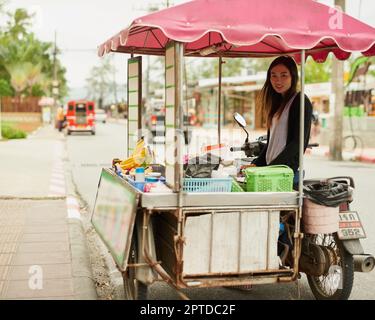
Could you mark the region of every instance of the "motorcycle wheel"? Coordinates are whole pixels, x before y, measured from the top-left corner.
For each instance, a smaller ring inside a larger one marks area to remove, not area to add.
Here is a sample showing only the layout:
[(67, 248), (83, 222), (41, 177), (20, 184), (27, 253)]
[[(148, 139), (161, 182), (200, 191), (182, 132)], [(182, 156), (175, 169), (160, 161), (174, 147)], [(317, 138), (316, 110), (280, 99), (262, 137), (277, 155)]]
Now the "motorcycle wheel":
[[(126, 271), (122, 273), (123, 278), (124, 294), (126, 300), (147, 300), (148, 296), (148, 286), (144, 284), (136, 279), (136, 268), (132, 267), (126, 269)], [(129, 254), (128, 263), (129, 264), (137, 263), (138, 259), (137, 246), (136, 236), (133, 235), (131, 246)]]
[(342, 242), (338, 237), (337, 233), (332, 234), (327, 234), (311, 235), (311, 241), (316, 244), (328, 248), (329, 252), (334, 254), (333, 260), (336, 260), (328, 267), (329, 271), (323, 275), (318, 277), (309, 275), (307, 275), (308, 282), (314, 296), (318, 300), (347, 300), (351, 293), (354, 277), (354, 270), (353, 257), (345, 249)]

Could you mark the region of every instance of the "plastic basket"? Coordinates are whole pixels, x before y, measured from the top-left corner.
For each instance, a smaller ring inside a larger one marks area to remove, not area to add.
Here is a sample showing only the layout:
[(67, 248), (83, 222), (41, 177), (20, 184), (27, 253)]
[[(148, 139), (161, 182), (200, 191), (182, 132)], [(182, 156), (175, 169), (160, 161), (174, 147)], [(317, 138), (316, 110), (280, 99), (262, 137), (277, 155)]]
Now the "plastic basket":
[(233, 178), (184, 178), (183, 183), (183, 191), (188, 192), (231, 192), (232, 182)]
[(234, 179), (233, 179), (231, 188), (231, 192), (244, 192), (244, 190), (242, 186), (241, 188), (241, 184)]
[(246, 178), (246, 191), (251, 192), (289, 192), (293, 191), (293, 182), (294, 174), (292, 169), (287, 166), (283, 165), (274, 165), (276, 166), (255, 167), (251, 167), (244, 170)]

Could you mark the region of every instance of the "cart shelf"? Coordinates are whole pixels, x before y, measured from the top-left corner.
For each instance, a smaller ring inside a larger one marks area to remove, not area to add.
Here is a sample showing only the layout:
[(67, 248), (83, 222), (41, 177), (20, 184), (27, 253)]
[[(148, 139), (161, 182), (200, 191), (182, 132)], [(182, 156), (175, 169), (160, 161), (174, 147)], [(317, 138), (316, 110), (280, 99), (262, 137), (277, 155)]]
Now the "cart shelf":
[[(250, 206), (285, 207), (298, 207), (298, 192), (209, 192), (207, 193), (184, 193), (182, 198), (184, 207), (237, 207)], [(141, 195), (140, 200), (140, 205), (142, 208), (153, 209), (176, 209), (178, 206), (178, 193), (144, 193), (133, 187)], [(112, 169), (104, 169), (118, 179), (125, 181), (130, 185), (127, 180), (120, 177), (115, 174)]]

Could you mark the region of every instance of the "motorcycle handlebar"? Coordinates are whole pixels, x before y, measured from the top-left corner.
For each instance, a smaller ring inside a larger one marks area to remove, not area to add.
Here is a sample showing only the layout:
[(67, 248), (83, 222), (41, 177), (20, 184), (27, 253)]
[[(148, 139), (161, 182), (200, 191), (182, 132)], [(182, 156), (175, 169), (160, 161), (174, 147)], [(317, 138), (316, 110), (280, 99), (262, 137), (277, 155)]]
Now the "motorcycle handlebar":
[(230, 150), (232, 152), (243, 151), (243, 148), (241, 147), (231, 147)]
[(309, 148), (318, 147), (319, 145), (319, 143), (311, 143), (313, 144), (308, 144), (307, 148)]

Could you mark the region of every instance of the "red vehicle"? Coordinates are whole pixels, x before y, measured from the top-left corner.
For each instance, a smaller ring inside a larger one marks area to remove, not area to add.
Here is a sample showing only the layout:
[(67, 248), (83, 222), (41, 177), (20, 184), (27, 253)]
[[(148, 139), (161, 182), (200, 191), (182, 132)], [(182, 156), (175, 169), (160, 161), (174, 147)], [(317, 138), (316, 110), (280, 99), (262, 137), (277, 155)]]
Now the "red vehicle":
[(95, 133), (95, 109), (93, 101), (81, 100), (76, 101), (69, 101), (67, 111), (66, 117), (67, 123), (67, 132), (69, 136), (73, 131), (80, 132), (91, 132), (93, 136)]

